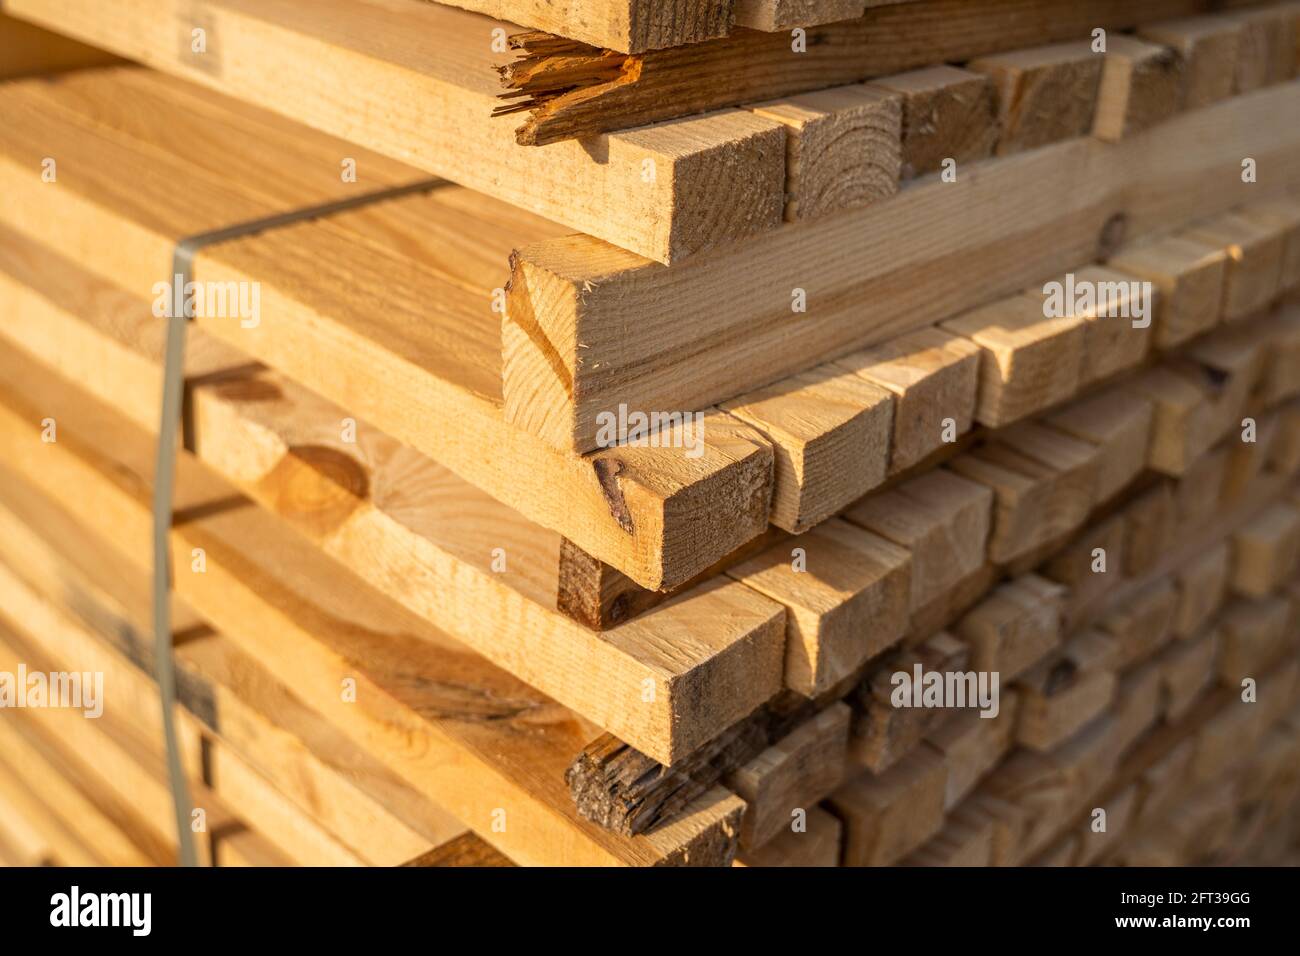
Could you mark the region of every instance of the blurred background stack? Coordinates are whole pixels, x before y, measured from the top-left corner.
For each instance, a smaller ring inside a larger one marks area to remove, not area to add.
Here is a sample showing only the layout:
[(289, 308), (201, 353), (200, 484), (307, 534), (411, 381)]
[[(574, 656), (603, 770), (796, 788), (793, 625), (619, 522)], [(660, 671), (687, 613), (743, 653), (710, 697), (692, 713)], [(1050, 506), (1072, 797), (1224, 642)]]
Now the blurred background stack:
[[(1163, 865), (1300, 861), (1300, 3), (1212, 3), (1207, 0), (569, 0), (461, 0), (3, 0), (0, 30), (0, 672), (102, 674), (103, 715), (35, 704), (0, 709), (0, 863), (170, 865), (178, 853), (150, 628), (151, 502), (173, 255), (182, 239), (250, 223), (198, 251), (171, 545), (178, 730), (200, 861), (206, 865)], [(997, 675), (995, 706), (904, 706), (895, 676)]]

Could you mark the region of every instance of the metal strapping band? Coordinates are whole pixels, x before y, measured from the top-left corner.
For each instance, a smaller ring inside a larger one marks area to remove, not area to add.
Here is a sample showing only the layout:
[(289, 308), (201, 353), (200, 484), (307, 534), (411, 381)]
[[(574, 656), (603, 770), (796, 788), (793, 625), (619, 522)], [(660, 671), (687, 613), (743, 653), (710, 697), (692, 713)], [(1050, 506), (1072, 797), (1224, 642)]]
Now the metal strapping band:
[(425, 180), (405, 185), (257, 219), (181, 239), (174, 250), (172, 272), (172, 302), (184, 302), (181, 313), (168, 315), (164, 363), (162, 406), (156, 458), (153, 497), (153, 612), (156, 674), (161, 700), (167, 767), (175, 812), (181, 865), (194, 866), (197, 862), (190, 820), (191, 806), (188, 785), (181, 765), (173, 718), (175, 686), (170, 607), (170, 556), (169, 542), (172, 520), (178, 433), (182, 426), (184, 398), (184, 364), (187, 323), (193, 315), (193, 304), (184, 293), (192, 280), (193, 261), (198, 251), (213, 245), (402, 196), (427, 191), (445, 183), (441, 180)]

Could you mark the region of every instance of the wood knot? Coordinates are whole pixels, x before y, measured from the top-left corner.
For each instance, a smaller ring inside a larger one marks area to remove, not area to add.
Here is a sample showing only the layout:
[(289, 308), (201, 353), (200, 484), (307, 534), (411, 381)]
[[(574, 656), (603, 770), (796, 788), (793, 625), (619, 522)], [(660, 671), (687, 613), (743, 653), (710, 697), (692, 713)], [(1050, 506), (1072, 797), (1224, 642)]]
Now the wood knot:
[(273, 510), (299, 521), (306, 521), (318, 533), (328, 533), (340, 526), (369, 495), (369, 477), (364, 467), (347, 454), (327, 446), (306, 445), (294, 447), (260, 483), (263, 490), (273, 500)]

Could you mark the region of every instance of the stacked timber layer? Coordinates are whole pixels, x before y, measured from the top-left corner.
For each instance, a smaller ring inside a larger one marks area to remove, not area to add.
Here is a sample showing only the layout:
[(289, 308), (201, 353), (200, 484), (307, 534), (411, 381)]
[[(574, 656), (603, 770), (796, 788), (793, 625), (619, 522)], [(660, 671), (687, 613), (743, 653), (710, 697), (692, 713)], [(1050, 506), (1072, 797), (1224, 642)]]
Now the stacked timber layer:
[[(0, 863), (169, 864), (178, 851), (151, 634), (152, 498), (174, 253), (184, 239), (259, 221), (198, 251), (170, 548), (179, 745), (207, 865), (920, 865), (1296, 863), (1300, 844), (1300, 4), (1014, 0), (863, 2), (572, 0), (562, 4), (471, 0), (195, 0), (181, 16), (162, 0), (5, 0), (0, 42), (19, 48), (0, 95), (0, 673), (103, 674), (103, 716), (39, 706), (0, 709)], [(900, 676), (929, 675), (983, 699), (899, 694)]]

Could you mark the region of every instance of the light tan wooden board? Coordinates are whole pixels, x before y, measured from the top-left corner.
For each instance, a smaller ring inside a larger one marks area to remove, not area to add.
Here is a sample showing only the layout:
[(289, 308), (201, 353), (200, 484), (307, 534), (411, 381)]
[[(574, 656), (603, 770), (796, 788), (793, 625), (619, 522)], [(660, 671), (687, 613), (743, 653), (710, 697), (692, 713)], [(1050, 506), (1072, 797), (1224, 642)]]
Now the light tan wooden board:
[[(517, 215), (487, 198), (450, 186), (432, 193), (212, 247), (201, 254), (194, 275), (203, 283), (244, 282), (249, 296), (256, 287), (261, 321), (204, 316), (198, 325), (283, 371), (432, 457), (651, 588), (668, 587), (687, 579), (766, 527), (771, 452), (757, 434), (722, 415), (707, 417), (701, 434), (667, 433), (677, 447), (618, 447), (597, 460), (561, 454), (501, 420), (499, 331), (487, 274), (507, 255), (510, 241), (503, 226)], [(202, 90), (174, 92), (164, 79), (123, 69), (109, 74), (76, 74), (56, 87), (17, 84), (4, 91), (13, 119), (1, 144), (0, 176), (8, 183), (0, 218), (41, 242), (60, 247), (88, 268), (142, 297), (168, 278), (172, 248), (180, 235), (348, 194), (320, 155), (328, 149), (319, 136), (261, 113), (255, 126)], [(176, 137), (177, 123), (210, 140), (224, 130), (256, 158), (215, 176)], [(51, 151), (61, 157), (58, 189), (49, 189), (33, 171)], [(275, 172), (282, 161), (288, 169), (304, 164), (315, 174), (288, 178)], [(122, 108), (137, 98), (149, 108), (143, 116)]]
[[(596, 708), (594, 721), (619, 725), (619, 733), (647, 753), (671, 755), (702, 743), (680, 733), (699, 718), (734, 722), (775, 693), (780, 683), (784, 629), (782, 608), (740, 586), (714, 581), (621, 628), (596, 635), (554, 610), (559, 540), (423, 457), (363, 423), (355, 424), (355, 441), (347, 441), (342, 430), (343, 413), (272, 372), (247, 369), (247, 360), (197, 329), (192, 332), (193, 422), (197, 454), (334, 557), (431, 624), (448, 629), (530, 683)], [(28, 320), (5, 327), (10, 341), (121, 408), (143, 437), (156, 430), (162, 343), (158, 323), (136, 302), (32, 245), (21, 255), (0, 255), (0, 296)], [(647, 680), (653, 681), (655, 701), (643, 702)], [(590, 655), (583, 667), (572, 668), (573, 654)], [(725, 697), (703, 688), (730, 688)], [(588, 685), (592, 672), (605, 675)]]
[[(1207, 0), (1147, 0), (1138, 6), (1127, 0), (1092, 0), (1084, 6), (1074, 0), (920, 0), (869, 8), (862, 17), (808, 30), (802, 47), (788, 29), (769, 34), (741, 31), (726, 39), (624, 59), (594, 77), (595, 85), (584, 83), (559, 97), (548, 97), (519, 131), (520, 141), (543, 143), (586, 136), (605, 130), (638, 126), (667, 118), (863, 80), (946, 62), (962, 62), (990, 54), (1065, 41), (1087, 41), (1095, 27), (1117, 32), (1150, 21), (1205, 11)], [(574, 54), (566, 48), (555, 53), (557, 60)], [(596, 51), (583, 51), (595, 60), (603, 57)]]
[[(365, 860), (376, 865), (396, 865), (464, 831), (464, 826), (411, 788), (310, 710), (277, 678), (204, 623), (177, 630), (183, 637), (174, 652), (181, 675), (182, 701), (193, 715), (188, 724), (216, 734), (321, 826)], [(94, 635), (66, 624), (56, 632), (64, 635), (63, 652), (76, 660), (98, 662), (95, 669), (113, 673), (114, 700), (129, 700), (131, 724), (160, 745), (156, 692), (140, 668), (151, 669), (148, 594), (142, 575), (133, 574), (120, 556), (72, 522), (65, 513), (15, 486), (0, 514), (5, 559), (26, 556), (21, 572), (29, 585), (81, 616), (83, 624), (96, 630)], [(98, 644), (105, 639), (114, 642), (113, 650)]]
[(812, 92), (749, 106), (754, 115), (776, 122), (786, 128), (785, 197), (784, 218), (786, 222), (805, 221), (842, 210), (867, 206), (898, 193), (902, 164), (902, 97), (890, 91), (866, 85), (853, 85)]
[[(682, 862), (694, 847), (698, 859), (718, 859), (707, 850), (739, 817), (740, 803), (721, 791), (706, 795), (679, 821), (647, 837), (626, 841), (577, 819), (562, 781), (564, 767), (596, 729), (490, 665), (418, 618), (373, 591), (188, 457), (181, 455), (176, 508), (195, 515), (172, 532), (178, 591), (194, 608), (270, 671), (297, 675), (296, 689), (306, 702), (403, 777), (520, 862)], [(125, 423), (84, 397), (57, 401), (47, 396), (53, 377), (47, 373), (17, 394), (7, 387), (6, 402), (37, 401), (65, 423), (58, 442), (44, 445), (30, 424), (42, 416), (4, 406), (5, 459), (15, 469), (40, 469), (33, 476), (83, 523), (114, 539), (140, 568), (149, 567), (148, 471), (115, 463), (137, 443)], [(492, 830), (493, 809), (505, 808), (514, 824), (504, 833)], [(205, 552), (206, 573), (187, 573), (196, 546)], [(111, 455), (78, 443), (77, 434), (112, 447)], [(356, 704), (344, 700), (343, 678), (357, 682)], [(505, 733), (510, 721), (524, 721), (528, 733)]]
[[(505, 408), (508, 419), (562, 448), (593, 448), (597, 413), (620, 404), (647, 409), (702, 408), (816, 364), (997, 300), (1095, 259), (1099, 250), (1113, 251), (1117, 233), (1131, 240), (1167, 231), (1300, 182), (1293, 159), (1300, 147), (1300, 87), (1290, 84), (1179, 116), (1132, 143), (1104, 144), (1088, 138), (990, 162), (951, 183), (921, 179), (889, 201), (756, 239), (734, 254), (716, 254), (667, 270), (594, 240), (573, 236), (523, 248), (515, 262), (504, 333)], [(1253, 156), (1271, 175), (1250, 186), (1241, 181), (1243, 155)], [(795, 289), (806, 294), (807, 312), (791, 312)]]
[[(500, 33), (495, 52), (493, 30), (512, 31), (511, 25), (421, 0), (320, 0), (306, 7), (292, 0), (135, 0), (107, 5), (90, 0), (20, 0), (5, 5), (7, 13), (292, 118), (385, 155), (665, 262), (686, 257), (716, 244), (775, 227), (781, 220), (785, 132), (741, 109), (579, 143), (563, 143), (543, 153), (517, 146), (509, 123), (491, 117), (498, 90), (494, 67), (508, 60)], [(204, 31), (205, 52), (193, 52), (195, 29)], [(350, 147), (333, 158), (333, 168), (355, 152)], [(360, 182), (366, 182), (367, 168), (359, 164)]]
[[(476, 0), (448, 0), (448, 5), (509, 21), (600, 47), (626, 52), (636, 52), (698, 42), (727, 35), (738, 12), (734, 0), (601, 0)], [(755, 16), (773, 8), (781, 0), (747, 0), (758, 8), (753, 11)]]

